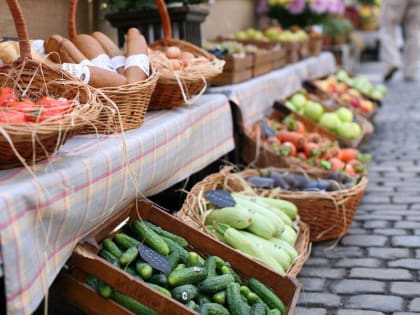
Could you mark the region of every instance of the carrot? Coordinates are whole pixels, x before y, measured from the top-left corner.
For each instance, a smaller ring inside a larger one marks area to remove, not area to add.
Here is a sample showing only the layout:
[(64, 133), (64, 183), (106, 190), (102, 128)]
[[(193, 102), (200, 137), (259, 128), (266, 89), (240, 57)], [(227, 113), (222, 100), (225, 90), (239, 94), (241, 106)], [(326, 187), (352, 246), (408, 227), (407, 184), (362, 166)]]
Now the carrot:
[(333, 157), (329, 159), (329, 161), (331, 164), (331, 169), (334, 170), (343, 170), (345, 167), (345, 163), (338, 158), (337, 157)]
[(348, 162), (352, 160), (356, 160), (357, 158), (358, 152), (359, 151), (353, 148), (344, 148), (342, 149), (341, 150), (341, 160), (344, 162)]
[(351, 164), (346, 164), (345, 168), (344, 170), (346, 174), (351, 175), (356, 175), (356, 172)]
[(305, 125), (300, 121), (296, 121), (296, 129), (295, 131), (303, 135), (305, 134), (306, 130)]
[(322, 158), (328, 159), (335, 158), (339, 158), (341, 155), (340, 149), (341, 148), (333, 146), (335, 147), (330, 147), (326, 149), (322, 156), (324, 157)]
[(312, 133), (308, 133), (306, 136), (307, 141), (315, 143), (320, 143), (322, 139), (321, 135), (319, 133), (315, 132), (310, 132)]
[(282, 143), (285, 142), (290, 142), (294, 144), (297, 149), (299, 148), (303, 148), (303, 147), (305, 144), (305, 139), (303, 135), (296, 132), (285, 131), (281, 130), (283, 131), (278, 131), (276, 135)]
[(316, 157), (320, 155), (321, 151), (319, 145), (315, 143), (311, 142), (306, 142), (304, 145), (303, 150), (306, 156), (311, 157)]

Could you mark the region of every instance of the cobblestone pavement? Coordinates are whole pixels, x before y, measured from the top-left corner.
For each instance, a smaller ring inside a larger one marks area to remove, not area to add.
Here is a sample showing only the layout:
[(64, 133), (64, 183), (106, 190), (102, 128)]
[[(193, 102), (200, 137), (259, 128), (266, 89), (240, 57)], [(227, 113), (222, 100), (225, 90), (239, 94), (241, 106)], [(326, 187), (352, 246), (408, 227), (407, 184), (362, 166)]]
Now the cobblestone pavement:
[[(375, 133), (361, 149), (374, 155), (369, 168), (369, 184), (365, 195), (355, 217), (349, 234), (341, 239), (333, 249), (329, 249), (334, 242), (321, 242), (313, 245), (311, 256), (298, 277), (303, 287), (295, 315), (332, 315), (375, 315), (386, 314), (401, 315), (420, 314), (420, 134), (420, 85), (419, 81), (406, 83), (398, 75), (389, 85), (389, 94), (384, 104), (375, 118)], [(379, 63), (363, 65), (359, 72), (368, 74), (373, 79), (378, 79), (382, 69)]]

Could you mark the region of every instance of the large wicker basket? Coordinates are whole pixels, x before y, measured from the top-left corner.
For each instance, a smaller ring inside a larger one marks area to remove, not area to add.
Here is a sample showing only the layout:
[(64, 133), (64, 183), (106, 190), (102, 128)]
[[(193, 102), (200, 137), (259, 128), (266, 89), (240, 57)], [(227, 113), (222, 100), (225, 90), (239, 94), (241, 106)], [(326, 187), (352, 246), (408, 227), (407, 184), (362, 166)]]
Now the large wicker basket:
[[(110, 106), (103, 109), (95, 126), (93, 126), (84, 130), (85, 133), (107, 133), (120, 132), (141, 127), (143, 123), (151, 98), (152, 94), (155, 89), (159, 74), (153, 65), (151, 65), (151, 71), (149, 77), (142, 81), (117, 87), (110, 87), (97, 89), (104, 103), (110, 100), (115, 103), (115, 106)], [(69, 37), (71, 41), (77, 36), (76, 21), (76, 17), (78, 0), (70, 0), (69, 13), (68, 19)]]
[[(223, 188), (233, 192), (237, 192), (242, 191), (242, 185), (235, 183), (235, 179), (229, 176), (230, 167), (226, 167), (220, 172), (208, 176), (194, 186), (188, 194), (182, 207), (176, 214), (182, 221), (191, 226), (202, 231), (206, 232), (202, 223), (202, 219), (197, 211), (199, 208), (200, 199), (201, 199), (205, 191)], [(295, 247), (299, 254), (299, 257), (287, 272), (288, 275), (297, 276), (310, 254), (309, 229), (308, 225), (300, 219), (298, 223), (299, 235)]]
[[(368, 182), (367, 177), (363, 176), (356, 185), (350, 188), (332, 192), (312, 191), (308, 192), (302, 191), (283, 191), (279, 189), (265, 189), (258, 190), (258, 194), (265, 196), (287, 200), (296, 204), (300, 218), (310, 226), (310, 241), (314, 242), (337, 239), (347, 234), (353, 221), (353, 218), (357, 210), (359, 203), (363, 196)], [(253, 169), (244, 170), (236, 175), (242, 178), (254, 176), (259, 176), (263, 173), (268, 173), (272, 171), (279, 172), (289, 172), (306, 175), (312, 178), (325, 178), (325, 174), (318, 172), (307, 172), (297, 169), (282, 169), (273, 167), (259, 170)], [(238, 184), (242, 181), (237, 180)]]
[(102, 105), (93, 92), (80, 81), (61, 70), (36, 61), (32, 59), (28, 33), (23, 15), (17, 0), (8, 0), (7, 2), (14, 20), (19, 41), (20, 53), (20, 58), (12, 63), (0, 67), (0, 86), (15, 88), (27, 97), (37, 99), (47, 95), (52, 96), (64, 97), (73, 101), (73, 108), (59, 120), (48, 120), (38, 123), (0, 123), (0, 168), (9, 168), (24, 164), (29, 165), (47, 158), (57, 150), (69, 137), (80, 129), (96, 120)]
[(172, 46), (176, 46), (180, 48), (184, 51), (190, 52), (196, 56), (206, 57), (210, 62), (198, 67), (192, 66), (188, 67), (188, 71), (178, 71), (161, 73), (155, 90), (152, 96), (151, 104), (149, 105), (149, 109), (162, 109), (175, 107), (190, 103), (194, 100), (194, 96), (198, 95), (204, 92), (208, 82), (214, 77), (223, 71), (224, 61), (217, 58), (198, 47), (186, 41), (175, 39), (172, 38), (172, 30), (171, 23), (167, 8), (163, 0), (156, 0), (163, 28), (164, 39), (155, 42), (149, 45), (151, 49), (162, 51), (167, 47)]

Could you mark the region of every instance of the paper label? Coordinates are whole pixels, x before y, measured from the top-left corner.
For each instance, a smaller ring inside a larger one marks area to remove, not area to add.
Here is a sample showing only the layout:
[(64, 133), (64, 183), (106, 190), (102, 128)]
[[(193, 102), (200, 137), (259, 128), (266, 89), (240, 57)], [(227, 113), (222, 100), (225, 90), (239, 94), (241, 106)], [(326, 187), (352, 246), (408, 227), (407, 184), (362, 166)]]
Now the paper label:
[(71, 74), (85, 83), (88, 84), (90, 79), (90, 72), (88, 66), (79, 64), (63, 63), (62, 65), (62, 69), (67, 72)]
[(144, 54), (140, 54), (138, 55), (133, 55), (126, 58), (126, 61), (124, 69), (126, 70), (127, 68), (135, 66), (140, 68), (146, 75), (148, 78), (150, 71), (150, 61), (148, 56)]
[(111, 63), (111, 60), (108, 55), (104, 54), (100, 54), (95, 58), (91, 60), (91, 61), (93, 65), (107, 70), (114, 71), (114, 68)]
[(111, 58), (111, 63), (114, 69), (118, 69), (125, 66), (126, 61), (126, 57), (124, 56), (115, 56)]

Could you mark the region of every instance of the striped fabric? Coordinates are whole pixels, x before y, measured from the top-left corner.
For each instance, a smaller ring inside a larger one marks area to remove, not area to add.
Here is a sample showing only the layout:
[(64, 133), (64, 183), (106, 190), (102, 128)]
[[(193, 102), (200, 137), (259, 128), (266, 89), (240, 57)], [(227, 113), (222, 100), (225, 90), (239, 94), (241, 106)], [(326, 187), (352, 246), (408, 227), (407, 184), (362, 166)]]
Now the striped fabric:
[(228, 86), (215, 87), (210, 89), (210, 93), (224, 93), (234, 104), (238, 106), (242, 116), (243, 127), (248, 128), (255, 122), (267, 115), (270, 112), (273, 102), (289, 95), (301, 88), (301, 82), (307, 79), (321, 77), (334, 72), (336, 67), (334, 56), (328, 52), (324, 52), (320, 56), (308, 58), (302, 61), (242, 83)]
[(234, 148), (231, 109), (228, 101), (224, 95), (204, 96), (191, 107), (180, 108), (169, 111), (158, 111), (147, 114), (145, 124), (139, 129), (126, 132), (124, 144), (120, 135), (98, 136), (91, 135), (74, 137), (67, 142), (53, 158), (53, 163), (43, 164), (37, 169), (35, 179), (22, 168), (0, 171), (0, 232), (2, 261), (5, 279), (8, 314), (31, 314), (41, 301), (46, 291), (70, 255), (75, 244), (94, 228), (106, 220), (108, 216), (134, 199), (136, 195), (152, 195), (167, 188), (206, 166)]

